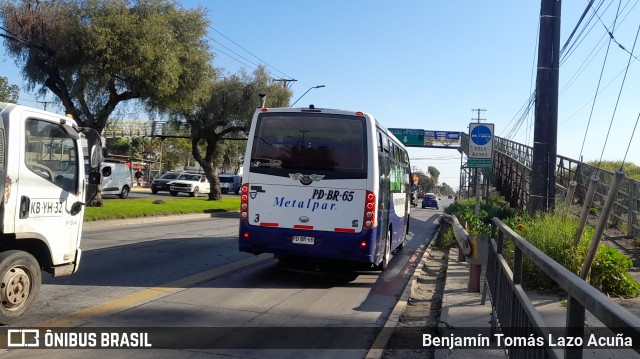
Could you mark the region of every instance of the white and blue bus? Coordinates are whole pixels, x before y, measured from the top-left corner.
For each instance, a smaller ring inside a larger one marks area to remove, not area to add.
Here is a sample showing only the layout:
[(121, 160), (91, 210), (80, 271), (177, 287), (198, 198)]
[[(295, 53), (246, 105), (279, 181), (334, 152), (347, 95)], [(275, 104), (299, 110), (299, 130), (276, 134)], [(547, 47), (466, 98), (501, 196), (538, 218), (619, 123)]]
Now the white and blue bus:
[(340, 260), (368, 263), (380, 269), (385, 269), (391, 257), (391, 252), (403, 246), (408, 232), (410, 205), (410, 164), (406, 148), (369, 113), (315, 108), (309, 108), (262, 108), (257, 110), (252, 121), (247, 144), (243, 173), (244, 182), (241, 188), (241, 200), (239, 250), (253, 254), (272, 253), (279, 258), (297, 258), (323, 260)]

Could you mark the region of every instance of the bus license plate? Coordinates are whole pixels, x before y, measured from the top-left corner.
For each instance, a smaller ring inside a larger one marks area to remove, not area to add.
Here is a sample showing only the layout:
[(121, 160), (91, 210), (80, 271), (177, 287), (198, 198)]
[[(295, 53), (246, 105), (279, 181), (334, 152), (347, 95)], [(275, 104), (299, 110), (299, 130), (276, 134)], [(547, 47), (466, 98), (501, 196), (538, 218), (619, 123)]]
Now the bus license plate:
[(314, 237), (306, 236), (293, 236), (292, 239), (292, 243), (299, 244), (313, 245), (314, 243)]

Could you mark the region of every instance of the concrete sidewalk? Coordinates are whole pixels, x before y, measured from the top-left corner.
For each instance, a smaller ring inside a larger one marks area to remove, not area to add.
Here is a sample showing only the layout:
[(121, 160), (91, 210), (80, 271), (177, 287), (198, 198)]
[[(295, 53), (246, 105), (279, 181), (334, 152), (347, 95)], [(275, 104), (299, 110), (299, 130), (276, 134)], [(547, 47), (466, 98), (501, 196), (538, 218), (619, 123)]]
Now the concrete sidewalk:
[[(469, 272), (469, 264), (457, 261), (458, 255), (458, 248), (452, 248), (449, 253), (448, 264), (439, 325), (441, 337), (448, 337), (452, 335), (456, 337), (469, 336), (468, 328), (478, 329), (474, 334), (488, 337), (490, 333), (490, 322), (491, 304), (487, 297), (485, 304), (481, 306), (481, 292), (468, 292)], [(454, 358), (458, 359), (497, 358), (505, 358), (505, 352), (500, 349), (455, 349), (442, 348), (435, 350), (434, 359), (444, 359)], [(483, 270), (481, 280), (483, 284), (485, 271)], [(462, 328), (466, 328), (467, 332), (461, 332)]]
[[(460, 336), (468, 337), (478, 335), (485, 337), (490, 337), (491, 304), (488, 293), (485, 304), (481, 305), (481, 292), (474, 293), (468, 292), (469, 270), (469, 264), (457, 261), (458, 249), (452, 248), (449, 254), (447, 271), (440, 320), (440, 327), (441, 337)], [(562, 303), (563, 296), (552, 294), (527, 293), (533, 305), (548, 327), (561, 328), (565, 326), (566, 314), (566, 308)], [(448, 359), (507, 358), (504, 349), (478, 349), (442, 348), (435, 351), (434, 359)], [(640, 357), (633, 349), (595, 348), (584, 348), (583, 353), (583, 359), (615, 358), (626, 359)], [(602, 323), (587, 311), (585, 321), (586, 333), (590, 333), (590, 328), (603, 327)], [(485, 281), (485, 269), (483, 268), (481, 280), (481, 291)], [(462, 327), (468, 330), (466, 332), (462, 331)], [(469, 332), (470, 327), (474, 333)]]

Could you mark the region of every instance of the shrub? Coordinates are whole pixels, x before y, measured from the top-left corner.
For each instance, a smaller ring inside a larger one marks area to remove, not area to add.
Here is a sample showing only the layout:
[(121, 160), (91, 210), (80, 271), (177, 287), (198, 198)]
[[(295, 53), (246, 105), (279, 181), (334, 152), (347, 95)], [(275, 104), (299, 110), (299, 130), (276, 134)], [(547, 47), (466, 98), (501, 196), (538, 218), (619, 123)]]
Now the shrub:
[[(536, 247), (560, 264), (572, 272), (578, 274), (582, 268), (594, 230), (590, 227), (586, 227), (577, 248), (573, 248), (573, 236), (577, 228), (578, 220), (572, 217), (563, 216), (561, 211), (555, 214), (549, 213), (538, 215), (530, 219), (524, 218), (509, 226)], [(616, 249), (600, 245), (596, 254), (589, 278), (590, 284), (606, 294), (624, 297), (631, 297), (640, 295), (640, 285), (627, 274), (633, 263)], [(524, 287), (546, 290), (558, 289), (557, 285), (543, 272), (526, 258), (523, 262), (523, 283)], [(510, 263), (513, 263), (513, 246), (510, 241), (506, 241), (511, 245), (505, 245), (504, 255)]]
[[(532, 217), (522, 214), (515, 215), (515, 212), (495, 201), (488, 205), (481, 204), (480, 216), (475, 216), (475, 202), (473, 199), (454, 204), (445, 209), (446, 213), (456, 215), (467, 222), (467, 231), (472, 234), (489, 234), (492, 217), (497, 217), (533, 245), (558, 263), (574, 273), (578, 274), (584, 262), (594, 231), (593, 227), (587, 226), (584, 231), (577, 248), (573, 248), (573, 237), (577, 228), (578, 220), (570, 214), (569, 209), (559, 205), (554, 213), (543, 213)], [(640, 284), (627, 274), (633, 263), (616, 249), (600, 245), (596, 254), (590, 274), (589, 281), (593, 286), (608, 295), (624, 297), (632, 297), (640, 295)], [(540, 290), (558, 290), (557, 284), (529, 260), (525, 258), (523, 262), (522, 273), (522, 282), (523, 286)], [(509, 263), (513, 263), (513, 244), (508, 240), (504, 241), (503, 254)]]
[(442, 249), (451, 248), (457, 246), (457, 242), (451, 225), (447, 224), (442, 224), (440, 233), (436, 239), (435, 237), (433, 244), (430, 246), (435, 249)]
[(464, 201), (452, 204), (445, 209), (445, 213), (452, 215), (456, 215), (467, 223), (467, 231), (472, 234), (489, 234), (491, 231), (491, 222), (493, 217), (497, 217), (503, 219), (513, 216), (516, 213), (506, 205), (508, 204), (496, 197), (490, 197), (490, 203), (488, 204), (483, 201), (480, 206), (479, 216), (475, 216), (475, 199), (468, 199)]
[(616, 249), (601, 245), (599, 248), (593, 263), (590, 274), (590, 283), (595, 287), (608, 294), (614, 294), (625, 297), (636, 296), (640, 295), (640, 287), (639, 283), (629, 276), (628, 271), (632, 265), (632, 261), (627, 258)]

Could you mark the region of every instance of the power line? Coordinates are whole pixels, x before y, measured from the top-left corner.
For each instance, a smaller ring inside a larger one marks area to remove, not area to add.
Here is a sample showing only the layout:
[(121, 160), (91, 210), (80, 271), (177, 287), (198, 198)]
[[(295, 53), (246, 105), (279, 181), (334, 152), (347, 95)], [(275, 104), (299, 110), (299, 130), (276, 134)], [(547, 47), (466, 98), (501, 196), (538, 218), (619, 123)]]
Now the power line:
[(640, 25), (639, 25), (633, 45), (632, 50), (630, 54), (625, 72), (618, 96), (616, 102), (614, 109), (607, 134), (605, 140), (598, 165), (598, 169), (600, 167), (608, 139), (615, 116), (621, 95), (626, 79), (629, 67), (633, 56), (632, 54), (635, 49), (636, 44), (638, 39), (638, 35), (640, 34)]
[[(611, 40), (608, 43), (606, 52), (604, 60), (602, 66), (598, 82), (596, 89), (596, 94), (593, 101), (587, 124), (582, 144), (580, 151), (579, 158), (582, 158), (583, 151), (587, 136), (591, 121), (601, 82), (608, 57), (610, 48)], [(621, 2), (620, 0), (618, 8), (615, 19), (614, 18), (613, 29), (615, 29), (616, 23), (619, 16)]]
[[(270, 64), (246, 49), (219, 31), (209, 24), (206, 26), (220, 35), (236, 46), (252, 56), (258, 60), (262, 63), (271, 68), (285, 77), (292, 79), (292, 77), (287, 75)], [(243, 59), (257, 66), (259, 66), (252, 61), (247, 59), (243, 56), (230, 49), (221, 43), (214, 39), (208, 35), (205, 36), (212, 41), (219, 44), (219, 45), (232, 52)], [(174, 4), (183, 10), (186, 10), (184, 6), (183, 6), (175, 0), (169, 0)], [(223, 52), (227, 56), (233, 59), (246, 66), (247, 64), (228, 54)], [(213, 46), (211, 47), (219, 51), (221, 50)], [(249, 66), (247, 66), (255, 70), (256, 68)]]
[(640, 119), (640, 113), (639, 113), (636, 120), (633, 131), (632, 132), (628, 146), (626, 151), (622, 162), (621, 167), (623, 167), (630, 148), (631, 144), (633, 140), (636, 129), (638, 125), (638, 123)]
[[(598, 19), (605, 29), (613, 42), (615, 42), (618, 46), (620, 48), (624, 51), (628, 53), (630, 56), (636, 60), (640, 61), (640, 60), (637, 56), (633, 55), (633, 48), (632, 51), (627, 50), (620, 42), (619, 43), (613, 34), (614, 30), (610, 30), (608, 28), (604, 23), (600, 16), (596, 11), (595, 15), (596, 15)], [(614, 28), (615, 30), (615, 20), (614, 22)], [(616, 20), (618, 16), (617, 14), (616, 18)]]
[[(585, 31), (593, 21), (594, 15), (593, 13), (585, 23), (584, 21), (585, 15), (591, 8), (596, 12), (603, 6), (603, 0), (595, 7), (592, 6), (595, 1), (591, 0), (587, 5), (579, 21), (574, 27), (572, 34), (562, 47), (561, 53), (561, 65), (565, 62), (576, 49), (579, 44), (581, 44), (587, 34), (591, 32), (594, 26), (592, 25), (586, 33)], [(517, 120), (508, 132), (505, 138), (510, 139), (518, 133), (523, 123), (528, 117), (535, 101), (535, 90), (505, 128), (509, 128), (509, 126), (517, 117)], [(585, 61), (571, 78), (569, 82), (562, 91), (563, 94), (576, 80), (578, 76), (584, 72), (586, 66)], [(637, 0), (632, 7), (627, 12), (620, 22), (621, 25), (638, 3)], [(584, 22), (583, 29), (574, 37), (578, 29)], [(630, 0), (624, 5), (622, 13), (626, 9), (630, 2)], [(600, 41), (594, 48), (598, 48)], [(605, 10), (610, 6), (610, 3)], [(594, 50), (591, 51), (592, 55)]]
[[(595, 100), (595, 96), (589, 99), (589, 100), (570, 116), (568, 117), (562, 122), (561, 121), (560, 125), (566, 124), (565, 123), (574, 117), (593, 101)], [(599, 94), (603, 92), (616, 80), (625, 72), (626, 68), (623, 68), (616, 76), (611, 79), (609, 83), (603, 87), (602, 87), (598, 93)]]
[(212, 30), (219, 34), (229, 41), (260, 61), (262, 63), (270, 67), (285, 77), (292, 79), (292, 77), (284, 73), (268, 63), (255, 55), (251, 52), (247, 50), (243, 47), (238, 44), (216, 29), (211, 26), (209, 26)]
[(225, 55), (230, 58), (240, 63), (245, 66), (254, 70), (258, 69), (256, 68), (255, 68), (239, 60), (231, 55), (230, 55), (222, 50), (219, 49), (214, 46), (211, 47), (216, 50), (220, 53)]
[[(596, 44), (592, 50), (567, 83), (562, 87), (561, 96), (568, 90), (587, 69), (587, 65), (591, 63), (595, 58), (596, 55), (601, 51), (605, 44), (603, 41), (609, 34), (608, 29)], [(627, 12), (626, 10), (629, 5), (630, 0), (617, 12), (620, 14), (624, 14), (616, 27), (620, 27), (638, 4), (637, 0)], [(597, 15), (601, 6), (594, 8), (594, 13), (590, 19), (589, 22)], [(597, 22), (588, 30), (591, 32), (597, 23)], [(603, 10), (607, 11), (610, 5), (610, 4)], [(580, 41), (581, 43), (584, 39), (583, 37)], [(560, 63), (564, 63), (564, 58)], [(603, 45), (600, 45), (601, 41)]]
[[(261, 66), (260, 65), (255, 63), (241, 55), (234, 51), (218, 41), (212, 38), (210, 38), (210, 40), (218, 44), (229, 51), (257, 67)], [(218, 51), (220, 51), (219, 48)], [(228, 54), (227, 56), (229, 56)]]

